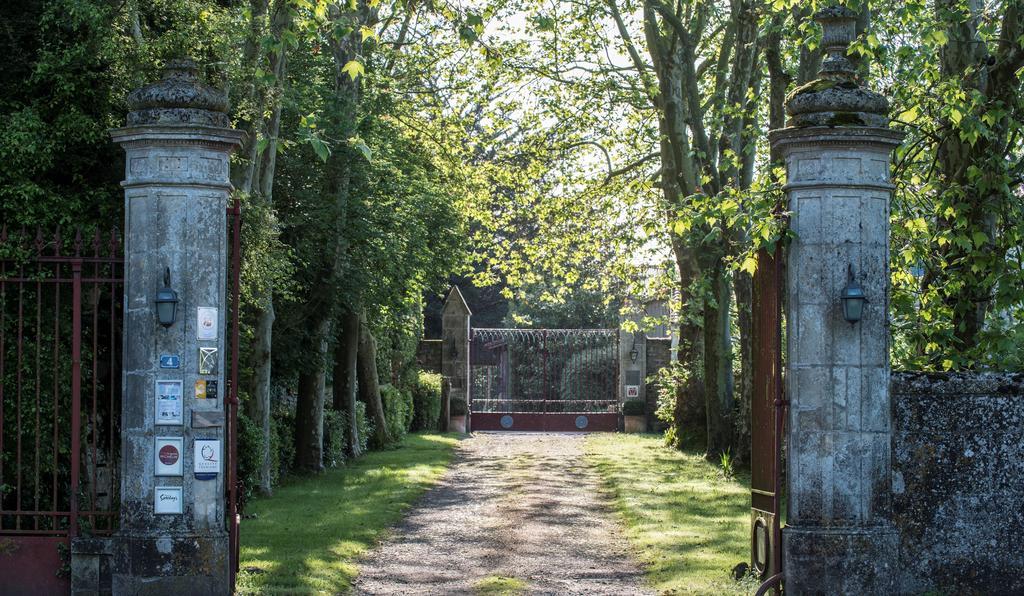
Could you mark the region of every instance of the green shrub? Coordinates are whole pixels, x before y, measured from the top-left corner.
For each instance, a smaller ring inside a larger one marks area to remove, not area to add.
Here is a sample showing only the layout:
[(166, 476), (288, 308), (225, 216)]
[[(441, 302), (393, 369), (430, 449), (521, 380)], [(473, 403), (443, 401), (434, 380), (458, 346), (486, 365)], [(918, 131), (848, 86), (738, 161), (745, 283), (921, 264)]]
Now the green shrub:
[(271, 418), (271, 444), (270, 448), (272, 483), (275, 486), (279, 484), (281, 478), (286, 477), (293, 470), (295, 458), (294, 441), (295, 413), (287, 408), (280, 407), (273, 410)]
[[(356, 429), (358, 434), (357, 441), (361, 453), (367, 450), (369, 440), (374, 430), (373, 424), (366, 414), (366, 406), (362, 401), (357, 401), (355, 405), (356, 419)], [(345, 436), (345, 445), (346, 449), (352, 443), (350, 434), (351, 430), (350, 426), (346, 423), (344, 428)], [(348, 453), (349, 457), (353, 454)]]
[(237, 419), (238, 423), (237, 441), (238, 465), (237, 471), (239, 480), (243, 483), (244, 491), (243, 500), (248, 500), (254, 493), (259, 484), (259, 470), (262, 458), (263, 448), (263, 438), (258, 424), (239, 411)]
[(386, 384), (380, 387), (386, 423), (392, 439), (396, 442), (402, 439), (408, 431), (412, 420), (413, 410), (412, 396), (409, 392), (403, 391), (392, 385)]
[(450, 416), (463, 416), (467, 414), (468, 410), (468, 405), (465, 399), (459, 398), (453, 398), (450, 402)]
[(645, 402), (640, 400), (628, 400), (623, 403), (622, 410), (624, 416), (642, 416), (645, 414), (646, 406)]
[(411, 430), (416, 431), (428, 430), (433, 431), (437, 429), (441, 412), (442, 384), (442, 378), (440, 374), (419, 371), (418, 376), (410, 391), (413, 402), (413, 416)]
[(324, 420), (323, 425), (324, 429), (323, 446), (324, 444), (323, 462), (325, 467), (337, 467), (343, 464), (345, 459), (347, 418), (344, 412), (329, 409), (324, 411)]

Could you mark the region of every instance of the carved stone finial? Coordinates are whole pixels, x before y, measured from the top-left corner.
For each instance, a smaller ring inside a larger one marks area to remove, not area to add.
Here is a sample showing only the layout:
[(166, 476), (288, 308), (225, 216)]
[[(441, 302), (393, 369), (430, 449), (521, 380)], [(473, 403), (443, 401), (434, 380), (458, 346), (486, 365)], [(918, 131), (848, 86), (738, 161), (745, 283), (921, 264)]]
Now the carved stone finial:
[(165, 65), (163, 78), (159, 81), (145, 86), (130, 93), (127, 100), (132, 110), (128, 115), (127, 122), (129, 126), (153, 125), (170, 126), (201, 126), (230, 127), (230, 122), (227, 115), (228, 103), (226, 94), (199, 81), (196, 64), (190, 59), (169, 60)]
[(869, 89), (860, 87), (856, 81), (856, 70), (847, 56), (848, 48), (856, 35), (856, 13), (849, 8), (833, 5), (816, 12), (815, 18), (822, 26), (822, 47), (825, 53), (818, 79), (797, 88), (787, 97), (786, 110), (790, 117), (788, 125), (792, 127), (823, 126), (855, 126), (888, 127), (889, 102), (884, 96)]
[(855, 79), (856, 70), (847, 56), (848, 47), (856, 35), (856, 14), (851, 9), (840, 6), (831, 6), (821, 10), (815, 15), (815, 19), (822, 27), (822, 47), (826, 55), (823, 60), (819, 74), (819, 78), (841, 81), (851, 81)]

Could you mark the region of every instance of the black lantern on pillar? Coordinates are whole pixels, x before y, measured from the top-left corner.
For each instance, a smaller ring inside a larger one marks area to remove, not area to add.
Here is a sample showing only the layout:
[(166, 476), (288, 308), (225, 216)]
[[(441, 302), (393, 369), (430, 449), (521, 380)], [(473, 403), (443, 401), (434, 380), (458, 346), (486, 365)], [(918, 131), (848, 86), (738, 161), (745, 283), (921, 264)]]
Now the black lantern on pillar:
[(177, 292), (170, 287), (170, 277), (169, 268), (165, 268), (164, 283), (164, 287), (157, 292), (155, 300), (157, 315), (159, 322), (163, 327), (168, 328), (174, 324), (176, 317), (176, 308), (179, 301)]
[(633, 343), (629, 355), (631, 363), (635, 364), (638, 361), (639, 351), (636, 344), (636, 339), (634, 333)]
[(864, 291), (855, 279), (852, 267), (852, 265), (848, 265), (848, 281), (841, 294), (844, 318), (852, 325), (862, 319), (864, 303), (867, 301)]

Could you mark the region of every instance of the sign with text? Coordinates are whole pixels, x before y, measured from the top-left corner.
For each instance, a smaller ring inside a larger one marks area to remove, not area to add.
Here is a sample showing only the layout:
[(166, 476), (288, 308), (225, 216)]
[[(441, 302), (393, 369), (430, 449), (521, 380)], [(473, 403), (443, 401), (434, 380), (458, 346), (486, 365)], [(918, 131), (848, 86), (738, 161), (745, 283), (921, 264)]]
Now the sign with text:
[(155, 437), (155, 465), (154, 472), (156, 476), (183, 476), (182, 448), (183, 446), (183, 438), (179, 437)]
[(626, 385), (626, 398), (638, 398), (640, 394), (640, 389), (639, 385)]
[(161, 354), (159, 364), (160, 368), (167, 369), (176, 369), (180, 368), (180, 357), (176, 354)]
[(155, 385), (155, 425), (179, 425), (183, 423), (182, 405), (183, 389), (181, 380), (156, 380)]
[(218, 336), (217, 330), (218, 310), (216, 307), (197, 307), (197, 340), (216, 340)]
[(183, 511), (183, 489), (180, 487), (155, 487), (154, 492), (154, 514), (181, 514)]
[(221, 451), (221, 440), (206, 440), (196, 439), (194, 442), (194, 457), (193, 461), (195, 478), (198, 480), (211, 480), (216, 478), (220, 471)]

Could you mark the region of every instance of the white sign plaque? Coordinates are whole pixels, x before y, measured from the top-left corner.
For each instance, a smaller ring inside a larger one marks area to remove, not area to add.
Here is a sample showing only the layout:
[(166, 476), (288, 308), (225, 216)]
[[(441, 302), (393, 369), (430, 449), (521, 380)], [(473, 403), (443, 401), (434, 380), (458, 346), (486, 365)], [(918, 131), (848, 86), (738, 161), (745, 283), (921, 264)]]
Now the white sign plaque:
[(637, 385), (626, 385), (626, 398), (635, 398), (639, 397), (639, 391), (640, 387)]
[(179, 425), (183, 423), (182, 405), (183, 389), (181, 380), (157, 380), (155, 384), (155, 409), (155, 425)]
[(180, 487), (163, 487), (157, 486), (154, 491), (154, 514), (182, 514), (183, 510), (183, 489)]
[(221, 440), (208, 440), (196, 439), (194, 442), (194, 456), (193, 460), (194, 468), (194, 475), (197, 480), (210, 480), (215, 478), (220, 471), (221, 453)]
[(183, 476), (183, 438), (179, 437), (155, 437), (155, 476)]
[(218, 310), (216, 307), (198, 307), (197, 312), (197, 340), (216, 340), (218, 336), (217, 328)]

